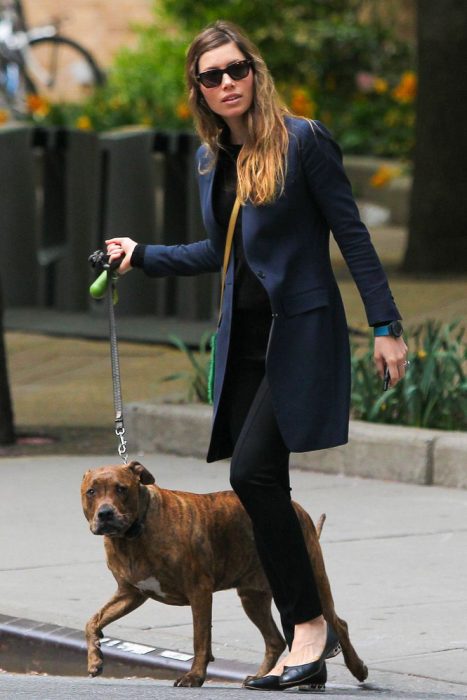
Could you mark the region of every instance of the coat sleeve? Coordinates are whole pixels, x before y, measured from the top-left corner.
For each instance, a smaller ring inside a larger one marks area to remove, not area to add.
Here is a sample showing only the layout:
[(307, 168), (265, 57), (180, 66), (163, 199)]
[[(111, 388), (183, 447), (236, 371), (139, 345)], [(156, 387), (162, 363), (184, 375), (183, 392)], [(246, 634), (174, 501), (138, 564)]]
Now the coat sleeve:
[(154, 277), (177, 276), (191, 276), (209, 272), (215, 272), (219, 270), (222, 264), (217, 255), (210, 239), (206, 239), (192, 243), (167, 246), (163, 245), (149, 245), (145, 246), (143, 259), (141, 267), (148, 276)]
[(353, 196), (351, 186), (343, 166), (342, 155), (340, 148), (324, 125), (316, 121), (302, 121), (301, 155), (306, 177), (311, 193), (334, 236), (358, 289), (364, 305), (369, 325), (389, 319), (402, 319), (401, 315), (395, 304), (384, 270), (371, 240), (369, 232), (360, 218), (359, 212)]

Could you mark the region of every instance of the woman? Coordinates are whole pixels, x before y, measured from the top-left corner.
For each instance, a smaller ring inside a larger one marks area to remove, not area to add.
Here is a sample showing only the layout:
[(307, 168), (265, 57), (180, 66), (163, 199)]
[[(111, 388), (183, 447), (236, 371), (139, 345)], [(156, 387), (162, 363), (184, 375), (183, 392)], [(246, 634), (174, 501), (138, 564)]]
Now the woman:
[(197, 152), (201, 205), (208, 239), (183, 246), (139, 245), (129, 238), (115, 238), (106, 242), (112, 260), (123, 256), (120, 273), (138, 266), (151, 276), (192, 275), (221, 269), (228, 225), (236, 194), (242, 204), (235, 228), (233, 248), (226, 277), (216, 352), (213, 426), (207, 461), (231, 457), (231, 484), (252, 520), (257, 549), (272, 590), (290, 653), (265, 676), (246, 683), (246, 687), (264, 690), (325, 681), (325, 660), (336, 646), (335, 632), (325, 622), (300, 526), (291, 504), (288, 465), (290, 452), (317, 450), (345, 444), (348, 440), (350, 393), (350, 352), (345, 312), (329, 258), (329, 230), (333, 233), (360, 292), (369, 324), (378, 327), (374, 353), (376, 368), (382, 379), (387, 365), (392, 387), (405, 375), (407, 347), (401, 335), (400, 316), (368, 232), (360, 219), (343, 166), (340, 149), (322, 124), (293, 116), (280, 104), (272, 80), (258, 50), (236, 26), (219, 20), (199, 34), (188, 49), (186, 68), (190, 104), (203, 145)]

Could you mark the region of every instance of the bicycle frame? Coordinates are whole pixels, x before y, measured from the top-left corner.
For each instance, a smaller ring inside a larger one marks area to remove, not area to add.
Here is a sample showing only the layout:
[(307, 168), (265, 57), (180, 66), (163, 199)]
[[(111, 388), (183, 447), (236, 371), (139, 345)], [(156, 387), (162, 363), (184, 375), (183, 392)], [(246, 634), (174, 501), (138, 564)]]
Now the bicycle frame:
[[(5, 94), (9, 103), (23, 95), (22, 85), (26, 84), (28, 92), (37, 93), (37, 85), (54, 90), (59, 62), (59, 56), (63, 56), (63, 46), (70, 48), (85, 62), (91, 78), (90, 83), (98, 84), (102, 79), (99, 69), (91, 54), (77, 42), (60, 34), (60, 21), (28, 29), (21, 0), (0, 0), (0, 91)], [(52, 64), (49, 69), (44, 63), (34, 47), (48, 45)], [(82, 84), (88, 84), (87, 80)]]
[(23, 41), (24, 32), (16, 32), (15, 26), (18, 22), (18, 18), (15, 6), (10, 4), (3, 4), (0, 16), (0, 66), (2, 74), (3, 89), (8, 98), (12, 97), (16, 94), (20, 80), (20, 72), (24, 70), (24, 59), (21, 48)]
[[(0, 19), (0, 52), (8, 62), (17, 63), (20, 69), (27, 72), (32, 80), (38, 80), (46, 85), (51, 84), (51, 79), (48, 73), (35, 61), (32, 53), (29, 49), (30, 42), (34, 40), (51, 38), (56, 36), (58, 32), (57, 28), (52, 24), (26, 30), (15, 30), (14, 25), (16, 24), (15, 20), (19, 19), (18, 24), (24, 26), (24, 17), (20, 3), (16, 2), (11, 10), (7, 5), (4, 17)], [(13, 94), (14, 90), (9, 92)], [(20, 10), (18, 13), (18, 6)]]

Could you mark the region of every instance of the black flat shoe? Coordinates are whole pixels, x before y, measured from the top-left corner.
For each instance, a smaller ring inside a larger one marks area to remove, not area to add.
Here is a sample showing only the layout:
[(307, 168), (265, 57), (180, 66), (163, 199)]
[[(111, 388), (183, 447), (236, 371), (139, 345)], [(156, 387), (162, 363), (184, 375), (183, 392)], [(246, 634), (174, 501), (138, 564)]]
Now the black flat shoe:
[(322, 653), (319, 658), (312, 662), (305, 664), (294, 666), (285, 666), (282, 674), (279, 680), (280, 687), (285, 688), (304, 684), (309, 681), (313, 682), (316, 675), (320, 673), (325, 662), (325, 659), (336, 655), (340, 649), (339, 641), (335, 632), (331, 625), (327, 624), (327, 633), (325, 646)]
[(279, 684), (280, 676), (276, 675), (267, 675), (262, 677), (257, 678), (253, 678), (244, 682), (243, 687), (248, 689), (264, 691), (278, 691), (283, 690)]
[(298, 691), (303, 692), (316, 693), (325, 691), (325, 685), (327, 681), (327, 670), (325, 662), (322, 667), (320, 672), (314, 676), (312, 678), (309, 682), (300, 684), (298, 687)]

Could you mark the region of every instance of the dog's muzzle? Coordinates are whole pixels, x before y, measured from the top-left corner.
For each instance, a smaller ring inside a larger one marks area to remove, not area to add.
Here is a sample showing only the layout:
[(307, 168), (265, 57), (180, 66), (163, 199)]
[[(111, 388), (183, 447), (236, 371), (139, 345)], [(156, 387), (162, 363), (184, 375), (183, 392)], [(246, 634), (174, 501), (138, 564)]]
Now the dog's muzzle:
[(92, 526), (92, 532), (97, 535), (118, 535), (127, 525), (125, 519), (118, 515), (118, 514), (114, 507), (109, 504), (105, 504), (100, 506), (95, 515)]

